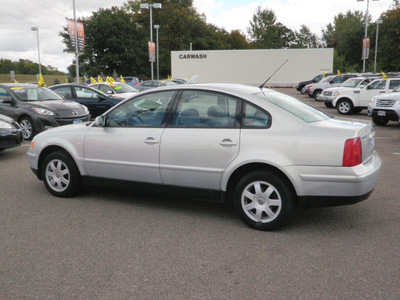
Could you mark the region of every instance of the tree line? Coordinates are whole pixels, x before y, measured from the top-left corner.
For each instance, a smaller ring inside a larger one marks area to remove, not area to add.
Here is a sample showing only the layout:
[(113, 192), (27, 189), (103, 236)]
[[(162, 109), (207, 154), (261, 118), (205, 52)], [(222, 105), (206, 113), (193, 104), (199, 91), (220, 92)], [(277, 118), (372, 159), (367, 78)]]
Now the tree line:
[[(0, 74), (8, 74), (13, 71), (17, 74), (37, 74), (39, 69), (39, 64), (25, 59), (20, 59), (16, 62), (6, 59), (0, 59)], [(51, 66), (43, 66), (42, 64), (41, 69), (43, 75), (63, 75), (64, 73)]]
[[(293, 30), (280, 23), (275, 12), (267, 7), (258, 7), (249, 21), (247, 35), (238, 30), (229, 31), (206, 22), (205, 14), (200, 14), (193, 6), (193, 0), (158, 0), (162, 5), (162, 9), (152, 9), (153, 24), (159, 24), (159, 54), (160, 76), (166, 77), (170, 74), (171, 66), (170, 52), (187, 50), (191, 47), (196, 50), (260, 49), (311, 48), (334, 47), (334, 69), (342, 72), (360, 72), (362, 68), (362, 40), (364, 36), (366, 14), (360, 11), (349, 11), (337, 15), (322, 31), (320, 38), (305, 25), (301, 25), (299, 30)], [(79, 56), (80, 74), (86, 76), (111, 75), (136, 76), (142, 79), (150, 77), (148, 46), (150, 23), (149, 9), (140, 9), (140, 0), (131, 0), (119, 7), (115, 6), (109, 9), (100, 8), (89, 17), (78, 20), (84, 24), (85, 34), (85, 53)], [(379, 27), (377, 70), (387, 72), (400, 70), (400, 57), (398, 53), (400, 46), (400, 6), (397, 0), (394, 0), (392, 6), (379, 17), (383, 22)], [(369, 15), (368, 35), (370, 39), (370, 54), (367, 63), (367, 71), (372, 71), (374, 67), (375, 41), (377, 26)], [(28, 72), (28, 64), (36, 72), (38, 65), (21, 59), (15, 66), (17, 71)], [(66, 26), (60, 34), (67, 50), (71, 43)], [(0, 73), (7, 68), (10, 63), (0, 59)], [(76, 77), (75, 61), (68, 68), (70, 75)], [(49, 68), (42, 68), (42, 73), (48, 72)]]

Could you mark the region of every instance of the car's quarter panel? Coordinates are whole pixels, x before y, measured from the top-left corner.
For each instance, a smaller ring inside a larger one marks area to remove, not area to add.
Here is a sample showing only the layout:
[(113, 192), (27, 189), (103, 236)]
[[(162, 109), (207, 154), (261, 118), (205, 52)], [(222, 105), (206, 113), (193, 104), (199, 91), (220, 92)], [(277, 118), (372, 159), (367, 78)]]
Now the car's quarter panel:
[(159, 167), (159, 151), (161, 136), (164, 129), (160, 128), (120, 127), (101, 127), (93, 126), (87, 133), (85, 140), (84, 155), (86, 168), (89, 176), (95, 177), (154, 183), (161, 183)]

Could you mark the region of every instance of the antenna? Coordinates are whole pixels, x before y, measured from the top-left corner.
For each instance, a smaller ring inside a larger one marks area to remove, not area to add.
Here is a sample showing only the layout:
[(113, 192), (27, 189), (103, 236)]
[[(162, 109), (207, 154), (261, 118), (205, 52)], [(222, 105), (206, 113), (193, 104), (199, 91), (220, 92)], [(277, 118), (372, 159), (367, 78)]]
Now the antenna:
[(286, 61), (272, 74), (263, 84), (258, 87), (260, 88), (261, 90), (264, 86), (280, 68), (283, 67), (284, 63), (285, 65), (288, 60), (287, 58)]

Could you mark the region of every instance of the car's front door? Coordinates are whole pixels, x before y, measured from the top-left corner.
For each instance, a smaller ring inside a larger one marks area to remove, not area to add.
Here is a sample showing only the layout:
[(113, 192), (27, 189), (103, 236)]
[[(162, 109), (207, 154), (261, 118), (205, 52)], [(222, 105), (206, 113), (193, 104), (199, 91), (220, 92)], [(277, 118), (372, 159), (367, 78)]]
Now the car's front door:
[(238, 155), (239, 147), (240, 128), (237, 121), (237, 116), (240, 109), (241, 100), (233, 97), (218, 93), (198, 90), (185, 90), (182, 94), (173, 120), (164, 132), (161, 143), (160, 162), (161, 176), (164, 184), (178, 186), (219, 190), (222, 173), (233, 159)]
[(76, 101), (86, 106), (89, 110), (92, 117), (95, 117), (100, 115), (106, 111), (111, 107), (111, 103), (107, 96), (97, 92), (95, 90), (84, 87), (75, 86), (73, 88), (76, 95)]
[(167, 110), (175, 93), (174, 91), (167, 91), (142, 95), (128, 101), (117, 107), (108, 113), (106, 117), (105, 126), (92, 126), (86, 135), (84, 149), (84, 157), (85, 163), (89, 176), (141, 182), (155, 183), (160, 184), (161, 180), (159, 168), (159, 152), (161, 139), (164, 129)]

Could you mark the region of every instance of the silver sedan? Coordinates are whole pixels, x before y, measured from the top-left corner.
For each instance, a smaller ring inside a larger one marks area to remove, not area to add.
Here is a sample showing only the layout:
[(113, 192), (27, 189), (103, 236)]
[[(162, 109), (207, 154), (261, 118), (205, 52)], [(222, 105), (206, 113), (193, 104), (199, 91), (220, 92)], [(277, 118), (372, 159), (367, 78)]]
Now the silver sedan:
[(293, 98), (269, 89), (241, 85), (221, 84), (201, 84), (195, 85), (179, 85), (146, 91), (117, 105), (91, 123), (70, 125), (50, 130), (36, 136), (27, 154), (31, 168), (52, 195), (69, 198), (80, 192), (83, 184), (120, 184), (131, 187), (135, 182), (142, 186), (157, 187), (166, 194), (175, 191), (190, 191), (192, 196), (232, 203), (239, 215), (250, 227), (262, 230), (274, 230), (290, 219), (296, 205), (313, 206), (326, 206), (352, 204), (367, 198), (376, 185), (381, 167), (381, 159), (374, 149), (374, 131), (370, 122), (335, 119)]

